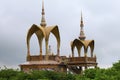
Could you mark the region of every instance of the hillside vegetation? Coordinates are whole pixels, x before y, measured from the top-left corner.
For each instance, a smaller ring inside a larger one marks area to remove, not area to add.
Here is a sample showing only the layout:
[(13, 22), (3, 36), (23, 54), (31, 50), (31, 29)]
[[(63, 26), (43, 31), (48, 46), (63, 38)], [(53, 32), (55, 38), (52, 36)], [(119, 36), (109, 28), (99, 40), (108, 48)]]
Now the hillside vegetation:
[(64, 73), (60, 73), (51, 71), (32, 71), (29, 73), (25, 73), (21, 71), (13, 69), (9, 69), (5, 68), (6, 69), (0, 69), (0, 80), (120, 80), (120, 61), (119, 61), (115, 63), (114, 63), (112, 67), (107, 69), (95, 68), (97, 69), (88, 69), (84, 71), (81, 75), (79, 74), (80, 75), (76, 74), (72, 74), (68, 73), (69, 74)]

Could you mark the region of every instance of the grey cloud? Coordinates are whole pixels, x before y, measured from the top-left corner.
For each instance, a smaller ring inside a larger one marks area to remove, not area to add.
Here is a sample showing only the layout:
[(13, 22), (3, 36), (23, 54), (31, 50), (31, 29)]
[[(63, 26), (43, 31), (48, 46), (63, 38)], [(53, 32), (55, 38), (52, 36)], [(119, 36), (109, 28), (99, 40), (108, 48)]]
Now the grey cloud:
[[(50, 25), (56, 25), (56, 23), (59, 27), (61, 38), (61, 54), (63, 55), (67, 55), (67, 56), (71, 53), (70, 46), (70, 42), (79, 36), (79, 31), (80, 17), (81, 9), (83, 12), (85, 27), (84, 28), (87, 39), (94, 39), (95, 41), (95, 52), (98, 58), (99, 67), (100, 66), (108, 66), (119, 59), (120, 59), (119, 49), (120, 47), (120, 42), (119, 33), (120, 35), (119, 29), (120, 31), (119, 25), (120, 27), (119, 19), (120, 15), (118, 14), (120, 13), (119, 8), (120, 8), (118, 4), (119, 2), (117, 0), (113, 1), (114, 0), (107, 1), (109, 0), (103, 1), (104, 0), (98, 1), (94, 0), (90, 1), (84, 0), (75, 0), (77, 1), (69, 0), (55, 0), (49, 1), (51, 0), (45, 0), (45, 8), (46, 16), (45, 14), (47, 24)], [(27, 31), (30, 27), (34, 23), (38, 25), (40, 24), (41, 12), (41, 1), (37, 0), (36, 1), (30, 0), (17, 0), (19, 1), (12, 0), (8, 1), (4, 0), (5, 1), (0, 1), (1, 5), (0, 6), (2, 9), (1, 8), (0, 19), (0, 64), (14, 65), (17, 66), (16, 64), (19, 64), (25, 61), (26, 53), (26, 37)], [(40, 54), (36, 52), (39, 51), (37, 43), (37, 40), (33, 37), (31, 41), (31, 51), (38, 54)], [(51, 45), (53, 46), (52, 49), (55, 53), (56, 50), (55, 45)], [(55, 39), (52, 37), (50, 44), (52, 44)]]

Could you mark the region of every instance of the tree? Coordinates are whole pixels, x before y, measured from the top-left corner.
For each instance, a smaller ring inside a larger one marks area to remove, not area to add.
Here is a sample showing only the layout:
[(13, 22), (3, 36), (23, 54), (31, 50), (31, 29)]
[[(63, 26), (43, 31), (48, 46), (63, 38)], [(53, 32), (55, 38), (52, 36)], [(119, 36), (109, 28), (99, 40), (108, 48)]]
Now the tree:
[(16, 76), (17, 75), (19, 71), (11, 69), (1, 69), (0, 72), (0, 78), (2, 79), (6, 78), (7, 80), (11, 78), (12, 77)]
[(84, 71), (84, 76), (87, 78), (94, 79), (96, 77), (96, 73), (97, 69), (96, 69), (90, 68), (92, 69), (88, 69)]
[(112, 68), (113, 68), (118, 71), (120, 72), (120, 59), (118, 62), (114, 63)]
[(8, 68), (2, 69), (0, 69), (0, 80), (120, 80), (120, 61), (119, 61), (115, 63), (114, 63), (112, 67), (111, 68), (103, 69), (97, 68), (93, 69), (93, 68), (85, 70), (82, 75), (78, 74), (64, 73), (60, 72), (48, 71), (32, 71), (28, 73), (26, 73), (22, 71), (11, 69), (6, 69)]

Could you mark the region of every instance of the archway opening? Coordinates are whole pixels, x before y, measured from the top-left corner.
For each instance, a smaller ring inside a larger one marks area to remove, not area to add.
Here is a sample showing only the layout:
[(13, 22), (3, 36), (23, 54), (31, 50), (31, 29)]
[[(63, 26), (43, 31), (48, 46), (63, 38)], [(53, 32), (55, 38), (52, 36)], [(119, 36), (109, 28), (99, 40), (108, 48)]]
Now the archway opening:
[(90, 57), (91, 57), (91, 50), (89, 45), (87, 52), (87, 56)]
[(74, 57), (78, 57), (79, 55), (78, 56), (78, 51), (76, 47), (74, 49)]
[(49, 39), (49, 46), (48, 51), (50, 55), (57, 55), (57, 40), (53, 34), (51, 33), (50, 32)]
[(46, 48), (45, 43), (45, 38), (43, 38), (42, 45), (42, 55), (45, 55), (46, 54), (46, 50), (45, 52)]
[(39, 44), (38, 39), (36, 35), (37, 34), (33, 34), (31, 37), (30, 42), (30, 54), (33, 55), (39, 55), (40, 51), (39, 50)]
[(84, 53), (85, 55), (84, 51), (84, 47), (82, 45), (80, 53), (82, 58), (83, 56), (84, 58)]

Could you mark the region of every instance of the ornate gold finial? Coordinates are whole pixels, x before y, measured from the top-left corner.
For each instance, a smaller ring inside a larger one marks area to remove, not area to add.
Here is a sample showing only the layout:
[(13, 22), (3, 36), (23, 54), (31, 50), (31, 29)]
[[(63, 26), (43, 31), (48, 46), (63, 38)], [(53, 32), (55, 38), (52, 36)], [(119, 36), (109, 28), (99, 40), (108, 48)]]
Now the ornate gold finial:
[(45, 17), (44, 6), (44, 0), (42, 0), (42, 14), (41, 12), (42, 16), (41, 23), (40, 25), (43, 27), (47, 26), (46, 25)]
[(82, 11), (81, 14), (81, 18), (80, 25), (81, 29), (80, 30), (80, 34), (79, 39), (81, 40), (85, 40), (86, 37), (85, 36), (83, 28), (84, 26), (83, 22)]

